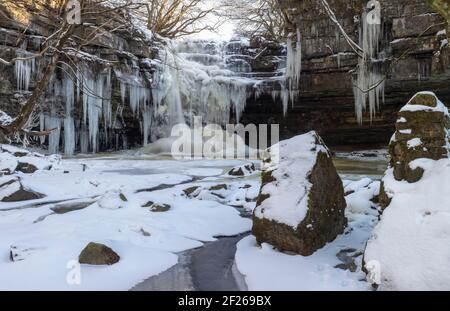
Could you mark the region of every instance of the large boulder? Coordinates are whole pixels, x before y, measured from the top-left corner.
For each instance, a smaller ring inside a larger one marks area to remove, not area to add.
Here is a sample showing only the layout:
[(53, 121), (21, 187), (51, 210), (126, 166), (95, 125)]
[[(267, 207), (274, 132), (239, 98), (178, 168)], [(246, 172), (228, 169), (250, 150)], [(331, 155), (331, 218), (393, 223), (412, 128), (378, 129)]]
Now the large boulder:
[(342, 181), (339, 177), (334, 166), (329, 152), (319, 136), (314, 131), (282, 142), (270, 148), (270, 157), (262, 174), (262, 185), (253, 216), (253, 226), (252, 231), (256, 238), (258, 243), (268, 243), (283, 251), (290, 251), (306, 256), (310, 255), (343, 232), (347, 223), (344, 212), (346, 206)]
[[(434, 93), (428, 92), (422, 92), (417, 94), (399, 111), (396, 126), (396, 131), (393, 136), (389, 145), (390, 163), (390, 168), (392, 168), (394, 177), (397, 181), (405, 180), (410, 183), (414, 183), (418, 181), (422, 178), (424, 171), (422, 167), (414, 167), (410, 164), (415, 160), (423, 158), (435, 160), (443, 159), (448, 157), (449, 149), (449, 139), (450, 119), (448, 110), (444, 104), (438, 99)], [(384, 208), (390, 204), (390, 196), (386, 189), (384, 182), (381, 187), (380, 198), (380, 203)]]
[(106, 245), (98, 243), (90, 242), (82, 251), (79, 256), (79, 263), (83, 264), (98, 265), (111, 265), (117, 263), (120, 259), (119, 255)]

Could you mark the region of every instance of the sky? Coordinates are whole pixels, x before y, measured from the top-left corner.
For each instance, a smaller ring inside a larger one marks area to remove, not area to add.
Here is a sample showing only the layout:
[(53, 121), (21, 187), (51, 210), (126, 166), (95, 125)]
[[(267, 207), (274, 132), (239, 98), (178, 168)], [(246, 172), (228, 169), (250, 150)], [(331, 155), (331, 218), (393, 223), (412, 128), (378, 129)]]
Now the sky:
[[(191, 35), (190, 37), (202, 39), (229, 40), (233, 37), (234, 31), (235, 26), (232, 21), (222, 21), (222, 24), (218, 27), (216, 32), (206, 30), (196, 34)], [(220, 16), (213, 15), (211, 14), (205, 19), (204, 23), (207, 24), (213, 25), (220, 21)], [(205, 9), (211, 8), (211, 6), (217, 5), (220, 0), (203, 0), (201, 7)]]

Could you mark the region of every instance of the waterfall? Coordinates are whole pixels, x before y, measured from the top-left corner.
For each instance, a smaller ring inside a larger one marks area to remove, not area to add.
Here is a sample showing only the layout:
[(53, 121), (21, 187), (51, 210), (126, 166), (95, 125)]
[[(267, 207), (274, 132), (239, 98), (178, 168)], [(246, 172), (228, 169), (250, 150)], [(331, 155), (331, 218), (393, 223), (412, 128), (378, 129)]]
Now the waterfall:
[(179, 42), (168, 42), (165, 48), (161, 49), (159, 57), (160, 61), (157, 65), (157, 70), (154, 75), (154, 85), (152, 86), (153, 100), (158, 107), (167, 105), (170, 121), (169, 126), (187, 121), (192, 124), (193, 116), (202, 116), (204, 123), (215, 123), (223, 126), (229, 123), (231, 117), (230, 112), (234, 112), (234, 119), (238, 122), (245, 107), (248, 95), (247, 89), (254, 84), (254, 80), (243, 77), (243, 73), (249, 72), (251, 67), (245, 55), (239, 55), (239, 45), (246, 42), (234, 41), (227, 43), (218, 41), (200, 40), (191, 40), (187, 39)]

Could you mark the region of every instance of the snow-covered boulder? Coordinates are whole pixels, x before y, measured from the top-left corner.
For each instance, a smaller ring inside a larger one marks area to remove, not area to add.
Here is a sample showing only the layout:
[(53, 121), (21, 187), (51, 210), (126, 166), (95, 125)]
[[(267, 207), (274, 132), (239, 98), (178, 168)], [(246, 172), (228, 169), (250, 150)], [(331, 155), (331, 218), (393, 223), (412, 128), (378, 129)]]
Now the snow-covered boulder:
[(253, 174), (256, 170), (255, 166), (253, 163), (249, 163), (247, 164), (246, 164), (232, 168), (228, 173), (228, 175), (233, 176), (248, 176)]
[(30, 200), (38, 199), (44, 197), (44, 195), (24, 188), (19, 179), (15, 176), (4, 176), (0, 178), (0, 202), (16, 202)]
[(47, 157), (43, 155), (36, 153), (30, 152), (24, 149), (19, 148), (11, 145), (1, 144), (0, 147), (0, 172), (7, 174), (12, 174), (16, 172), (20, 172), (29, 174), (34, 172), (38, 170), (50, 170), (55, 162), (59, 161), (58, 156), (53, 156)]
[(416, 159), (423, 158), (427, 158), (437, 160), (448, 157), (449, 143), (449, 138), (448, 131), (450, 127), (450, 119), (448, 110), (443, 103), (439, 101), (435, 94), (430, 92), (419, 92), (399, 111), (396, 126), (396, 131), (389, 146), (389, 151), (391, 158), (390, 166), (394, 168), (394, 176), (396, 180), (405, 180), (409, 182), (416, 182), (422, 177), (423, 171), (421, 168), (412, 169), (409, 164)]
[(379, 290), (450, 290), (450, 182), (450, 159), (433, 160), (429, 159), (418, 159), (411, 163), (412, 168), (421, 167), (424, 171), (422, 178), (417, 183), (409, 183), (395, 180), (393, 168), (389, 168), (383, 180), (384, 186), (392, 196), (390, 204), (384, 211), (380, 221), (368, 242), (364, 255), (365, 267), (368, 273), (368, 279), (379, 286)]
[(397, 129), (389, 148), (391, 159), (390, 165), (382, 180), (380, 192), (380, 202), (385, 209), (380, 221), (367, 244), (364, 256), (367, 279), (384, 290), (450, 290), (450, 271), (449, 266), (450, 250), (449, 246), (450, 238), (450, 183), (449, 134), (450, 119), (448, 110), (432, 92), (423, 92), (415, 95), (408, 104), (401, 109), (397, 123)]
[(119, 209), (124, 208), (127, 202), (128, 201), (126, 197), (123, 193), (119, 191), (111, 190), (102, 195), (100, 199), (99, 199), (97, 203), (100, 208), (109, 209), (113, 210), (114, 209)]
[(306, 256), (310, 255), (343, 232), (347, 223), (344, 212), (346, 206), (342, 181), (339, 177), (334, 166), (329, 152), (319, 136), (314, 131), (281, 142), (269, 150), (271, 158), (262, 174), (262, 184), (257, 204), (253, 217), (253, 232), (259, 244), (268, 243), (283, 251), (290, 251)]

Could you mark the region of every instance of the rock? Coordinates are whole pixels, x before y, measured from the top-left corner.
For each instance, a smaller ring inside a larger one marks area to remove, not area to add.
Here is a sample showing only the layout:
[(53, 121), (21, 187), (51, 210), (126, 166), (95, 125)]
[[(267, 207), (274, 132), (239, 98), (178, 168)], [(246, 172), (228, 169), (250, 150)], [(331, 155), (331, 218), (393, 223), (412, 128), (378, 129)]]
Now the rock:
[(97, 202), (100, 208), (111, 209), (120, 209), (125, 207), (127, 200), (126, 196), (121, 192), (112, 190), (107, 192), (106, 192)]
[(111, 265), (117, 263), (120, 259), (119, 255), (107, 246), (99, 243), (90, 242), (82, 251), (79, 256), (79, 263), (83, 264), (98, 265)]
[(31, 200), (39, 199), (44, 197), (44, 195), (30, 190), (25, 189), (17, 178), (14, 177), (6, 182), (1, 182), (0, 189), (0, 202), (15, 202)]
[(26, 163), (22, 162), (19, 161), (17, 167), (16, 166), (16, 171), (19, 171), (23, 173), (29, 174), (33, 173), (39, 169), (34, 165), (30, 163)]
[(13, 262), (23, 261), (24, 260), (31, 255), (37, 250), (37, 248), (31, 247), (26, 247), (22, 246), (12, 245), (10, 248), (10, 260)]
[[(438, 11), (426, 5), (432, 1), (449, 2), (445, 0), (425, 0), (380, 1), (382, 9), (382, 27), (389, 32), (390, 36), (381, 38), (379, 42), (383, 55), (377, 63), (382, 69), (391, 67), (386, 82), (386, 100), (377, 110), (371, 123), (369, 110), (363, 113), (364, 122), (361, 126), (356, 120), (353, 108), (354, 104), (352, 75), (348, 72), (355, 69), (358, 57), (350, 52), (343, 35), (331, 38), (330, 29), (336, 27), (326, 14), (317, 14), (317, 1), (277, 0), (278, 4), (284, 8), (299, 28), (302, 38), (302, 71), (300, 93), (298, 97), (285, 115), (279, 101), (271, 99), (270, 88), (276, 95), (279, 90), (276, 80), (263, 84), (265, 89), (257, 99), (249, 98), (241, 119), (241, 124), (279, 124), (281, 139), (286, 139), (313, 129), (317, 131), (329, 146), (337, 146), (363, 144), (386, 144), (392, 134), (396, 120), (395, 115), (404, 103), (419, 89), (431, 89), (440, 90), (438, 95), (445, 104), (450, 104), (450, 92), (446, 91), (450, 80), (448, 48), (440, 47), (449, 37), (448, 29)], [(355, 42), (359, 40), (360, 17), (365, 5), (369, 1), (353, 0), (335, 0), (329, 2), (340, 23)], [(252, 48), (264, 46), (260, 40), (251, 40)], [(445, 7), (442, 11), (448, 15), (449, 11)], [(389, 60), (400, 58), (395, 64)], [(442, 32), (446, 27), (448, 32)], [(401, 55), (407, 50), (407, 55)], [(401, 8), (397, 7), (401, 1)]]
[(450, 119), (447, 108), (441, 103), (433, 93), (427, 92), (423, 92), (415, 95), (408, 104), (403, 107), (398, 114), (395, 134), (389, 146), (389, 152), (391, 157), (390, 166), (394, 168), (394, 175), (397, 180), (405, 180), (411, 183), (417, 182), (423, 176), (423, 169), (420, 168), (412, 169), (409, 164), (413, 161), (420, 158), (426, 158), (437, 160), (448, 157), (448, 130), (450, 127)]
[(149, 201), (145, 204), (141, 206), (143, 207), (150, 207), (155, 203), (152, 201)]
[(229, 187), (225, 184), (218, 184), (220, 185), (216, 185), (209, 188), (209, 190), (213, 191), (222, 190), (227, 190), (228, 188)]
[(228, 172), (228, 175), (241, 177), (242, 176), (246, 176), (250, 175), (256, 171), (255, 165), (253, 163), (249, 163), (241, 166), (235, 167)]
[[(343, 186), (334, 166), (330, 154), (320, 138), (314, 131), (279, 143), (281, 157), (278, 163), (270, 162), (262, 174), (262, 185), (253, 216), (253, 226), (252, 231), (256, 238), (258, 243), (268, 243), (280, 250), (294, 252), (305, 256), (309, 256), (342, 233), (347, 223), (344, 212), (346, 206)], [(272, 147), (270, 151), (272, 160), (277, 158)]]
[(150, 205), (150, 211), (155, 212), (166, 212), (170, 210), (171, 206), (169, 204), (165, 204), (153, 203), (154, 204)]
[(183, 190), (184, 194), (189, 197), (197, 191), (200, 187), (198, 186), (192, 186), (194, 187), (190, 187)]

